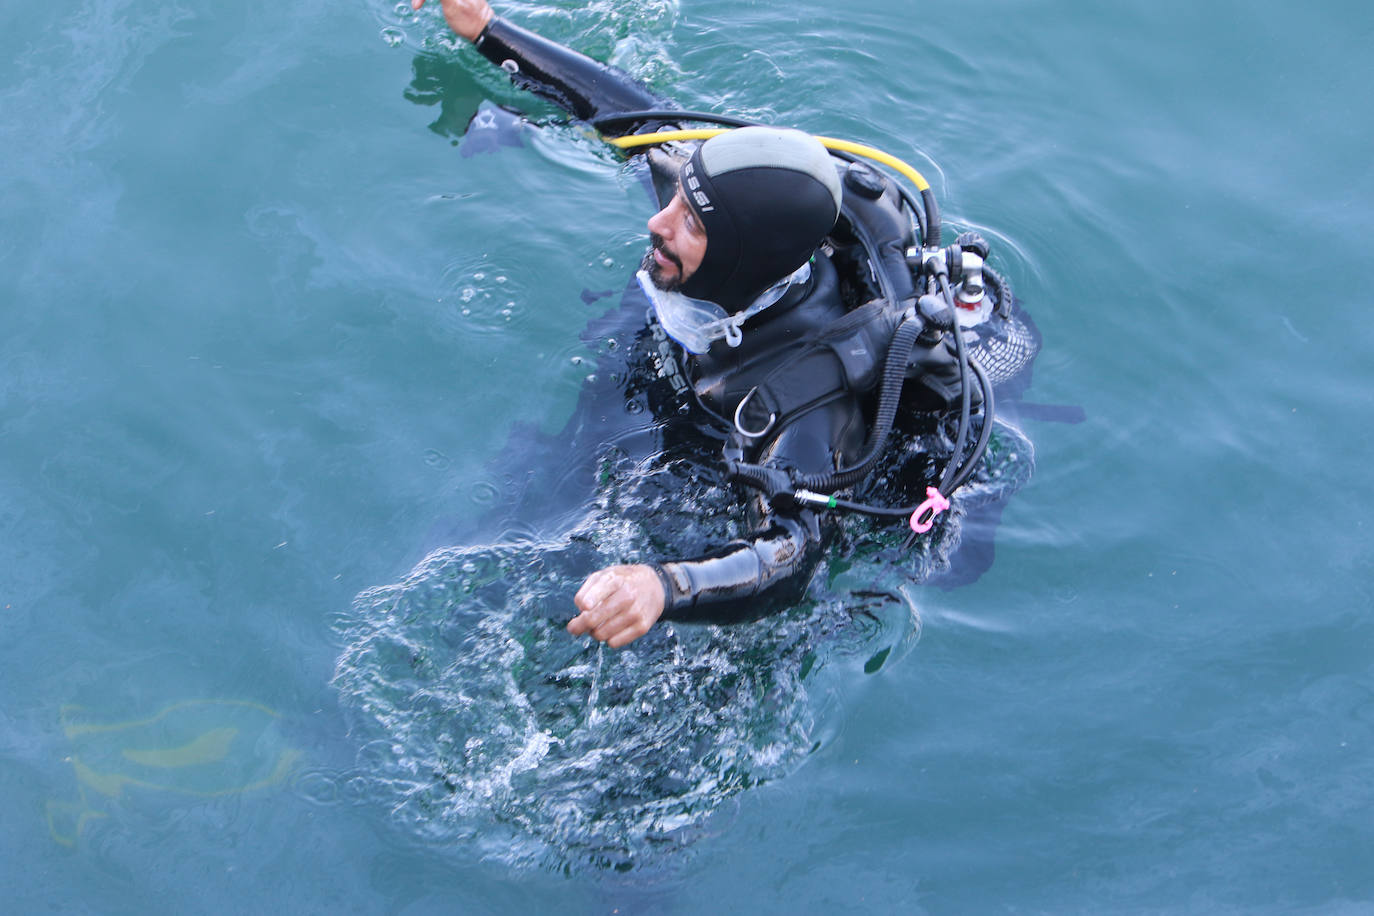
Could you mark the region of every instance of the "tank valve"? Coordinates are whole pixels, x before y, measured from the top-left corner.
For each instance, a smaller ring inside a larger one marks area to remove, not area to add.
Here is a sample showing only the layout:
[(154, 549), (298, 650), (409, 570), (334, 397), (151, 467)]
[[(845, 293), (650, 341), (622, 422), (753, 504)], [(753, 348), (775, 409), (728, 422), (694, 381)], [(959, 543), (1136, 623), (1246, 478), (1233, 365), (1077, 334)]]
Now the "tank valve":
[(967, 232), (960, 235), (954, 244), (945, 249), (945, 253), (951, 281), (959, 284), (954, 296), (959, 312), (959, 324), (964, 327), (976, 325), (987, 317), (987, 303), (984, 276), (985, 261), (989, 252), (989, 246), (981, 236), (973, 232)]
[(983, 258), (970, 251), (963, 251), (961, 259), (960, 284), (955, 296), (956, 304), (959, 308), (968, 311), (977, 311), (983, 303), (985, 292), (982, 270), (983, 266)]

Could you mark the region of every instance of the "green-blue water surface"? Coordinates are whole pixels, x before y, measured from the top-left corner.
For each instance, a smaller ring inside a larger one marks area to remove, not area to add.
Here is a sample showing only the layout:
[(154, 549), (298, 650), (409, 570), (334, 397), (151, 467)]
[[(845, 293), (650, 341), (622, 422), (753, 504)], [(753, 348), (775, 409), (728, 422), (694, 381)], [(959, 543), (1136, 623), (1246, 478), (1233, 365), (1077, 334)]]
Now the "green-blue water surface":
[[(0, 635), (0, 875), (8, 912), (785, 913), (1349, 913), (1374, 911), (1374, 534), (1370, 521), (1372, 282), (1374, 11), (1347, 0), (1300, 11), (1271, 1), (952, 4), (594, 0), (503, 4), (511, 18), (625, 68), (685, 104), (875, 143), (926, 173), (952, 226), (983, 231), (1045, 337), (1028, 400), (1084, 408), (1083, 424), (1025, 421), (1036, 472), (1005, 509), (992, 570), (963, 589), (909, 588), (920, 637), (880, 664), (836, 650), (824, 678), (782, 698), (811, 745), (760, 785), (723, 794), (686, 843), (632, 870), (512, 862), (468, 834), (399, 814), (369, 765), (406, 756), (350, 717), (336, 680), (358, 594), (402, 580), (450, 532), (486, 514), (511, 469), (492, 467), (518, 423), (560, 429), (596, 361), (577, 335), (605, 307), (578, 294), (622, 288), (639, 259), (650, 203), (636, 177), (583, 128), (568, 126), (447, 35), (435, 8), (412, 16), (406, 4), (84, 0), (0, 9)], [(543, 125), (497, 153), (462, 155), (463, 128), (484, 98), (525, 109)], [(492, 826), (519, 835), (521, 811)]]

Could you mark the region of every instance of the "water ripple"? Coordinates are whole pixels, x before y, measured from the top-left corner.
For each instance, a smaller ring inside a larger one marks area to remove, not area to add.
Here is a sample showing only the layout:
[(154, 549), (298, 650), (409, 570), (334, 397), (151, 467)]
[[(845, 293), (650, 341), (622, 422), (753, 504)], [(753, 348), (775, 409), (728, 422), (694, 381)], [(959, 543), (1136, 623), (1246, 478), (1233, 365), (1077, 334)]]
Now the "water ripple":
[[(853, 543), (818, 572), (806, 601), (781, 615), (729, 627), (663, 624), (629, 648), (615, 652), (565, 633), (574, 594), (587, 570), (660, 552), (665, 531), (712, 528), (718, 536), (727, 523), (716, 511), (729, 503), (729, 491), (715, 484), (693, 487), (676, 464), (625, 460), (607, 475), (616, 481), (566, 537), (540, 540), (533, 530), (525, 540), (436, 550), (399, 583), (364, 591), (335, 625), (344, 645), (333, 677), (360, 748), (357, 769), (366, 796), (389, 810), (402, 830), (428, 846), (458, 846), (476, 857), (559, 870), (636, 868), (681, 852), (704, 832), (723, 803), (748, 789), (795, 771), (824, 742), (836, 695), (863, 673), (874, 675), (907, 652), (920, 633), (913, 585), (945, 566), (959, 540), (957, 519), (965, 506), (1001, 497), (1022, 484), (1032, 464), (1028, 442), (1007, 428), (999, 431), (989, 464), (963, 494), (952, 517), (911, 554), (895, 550), (902, 532), (875, 532), (864, 522), (849, 531)], [(313, 782), (301, 790), (314, 799), (331, 791)]]

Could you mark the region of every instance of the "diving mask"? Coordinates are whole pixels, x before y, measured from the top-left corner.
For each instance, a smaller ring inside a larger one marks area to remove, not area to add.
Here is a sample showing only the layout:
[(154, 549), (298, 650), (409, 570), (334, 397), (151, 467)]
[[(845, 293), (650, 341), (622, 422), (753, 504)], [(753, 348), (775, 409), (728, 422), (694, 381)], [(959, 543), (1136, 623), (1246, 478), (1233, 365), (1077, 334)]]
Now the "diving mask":
[(668, 335), (690, 352), (697, 355), (706, 354), (713, 342), (724, 339), (729, 347), (739, 347), (743, 336), (741, 326), (750, 318), (779, 301), (793, 284), (807, 280), (812, 272), (809, 260), (794, 272), (767, 289), (745, 309), (733, 315), (715, 303), (689, 297), (681, 293), (662, 290), (653, 283), (648, 271), (641, 269), (636, 274), (636, 278), (652, 304), (658, 321)]

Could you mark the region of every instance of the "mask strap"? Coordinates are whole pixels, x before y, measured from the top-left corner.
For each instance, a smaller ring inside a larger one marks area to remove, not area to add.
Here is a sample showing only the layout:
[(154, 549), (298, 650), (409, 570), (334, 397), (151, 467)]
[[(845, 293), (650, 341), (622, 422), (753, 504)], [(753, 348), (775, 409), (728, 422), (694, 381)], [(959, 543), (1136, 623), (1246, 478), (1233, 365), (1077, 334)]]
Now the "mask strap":
[(742, 332), (739, 326), (743, 319), (742, 318), (738, 321), (733, 319), (728, 322), (725, 329), (725, 339), (728, 346), (732, 348), (738, 347), (742, 341)]

